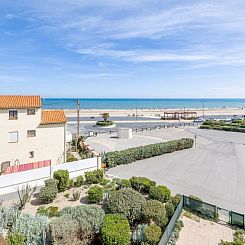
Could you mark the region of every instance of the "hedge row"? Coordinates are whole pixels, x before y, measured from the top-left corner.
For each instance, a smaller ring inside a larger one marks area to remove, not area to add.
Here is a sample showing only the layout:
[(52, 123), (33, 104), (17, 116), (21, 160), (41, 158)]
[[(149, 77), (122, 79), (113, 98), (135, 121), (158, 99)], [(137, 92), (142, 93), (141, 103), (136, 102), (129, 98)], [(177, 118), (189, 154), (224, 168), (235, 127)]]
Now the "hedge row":
[(192, 148), (193, 146), (194, 140), (190, 138), (181, 138), (183, 139), (176, 140), (160, 143), (152, 144), (138, 147), (126, 149), (121, 151), (109, 152), (105, 154), (105, 161), (108, 166), (109, 167), (113, 167), (118, 165), (131, 163), (140, 160), (173, 152), (185, 149)]
[(245, 133), (245, 128), (241, 127), (226, 126), (214, 125), (216, 126), (208, 125), (202, 125), (201, 124), (200, 129), (211, 129), (218, 130), (227, 131), (236, 132)]

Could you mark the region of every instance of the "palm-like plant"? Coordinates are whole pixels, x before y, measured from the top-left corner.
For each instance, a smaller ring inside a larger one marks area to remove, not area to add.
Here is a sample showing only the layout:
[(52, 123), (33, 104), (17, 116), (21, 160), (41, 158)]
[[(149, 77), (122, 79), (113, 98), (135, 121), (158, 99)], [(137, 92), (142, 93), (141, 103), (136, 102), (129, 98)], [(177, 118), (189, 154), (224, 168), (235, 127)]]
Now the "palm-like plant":
[(109, 113), (104, 113), (102, 114), (102, 118), (103, 118), (106, 123), (109, 117)]

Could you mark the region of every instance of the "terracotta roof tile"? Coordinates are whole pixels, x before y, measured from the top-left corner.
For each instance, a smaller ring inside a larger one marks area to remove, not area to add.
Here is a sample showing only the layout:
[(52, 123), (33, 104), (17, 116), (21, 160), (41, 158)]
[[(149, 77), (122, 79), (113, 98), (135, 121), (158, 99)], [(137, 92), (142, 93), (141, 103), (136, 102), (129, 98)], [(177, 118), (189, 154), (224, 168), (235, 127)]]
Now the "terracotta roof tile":
[(66, 123), (67, 121), (65, 114), (63, 110), (44, 110), (43, 112), (42, 110), (41, 119), (41, 124), (53, 124), (62, 123)]
[(4, 109), (21, 108), (40, 108), (41, 106), (41, 100), (40, 96), (22, 96), (4, 95), (0, 95), (0, 109)]

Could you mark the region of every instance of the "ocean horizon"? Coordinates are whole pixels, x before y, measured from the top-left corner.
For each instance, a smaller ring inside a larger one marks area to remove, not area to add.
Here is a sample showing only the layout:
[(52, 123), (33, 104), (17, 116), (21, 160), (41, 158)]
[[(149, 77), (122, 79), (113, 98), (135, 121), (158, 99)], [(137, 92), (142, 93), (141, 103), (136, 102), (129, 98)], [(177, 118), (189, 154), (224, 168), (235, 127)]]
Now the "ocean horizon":
[(43, 108), (48, 109), (77, 109), (77, 100), (79, 99), (81, 109), (116, 109), (120, 110), (127, 109), (136, 109), (134, 108), (143, 109), (161, 109), (196, 108), (245, 108), (245, 98), (233, 98), (229, 99), (225, 98), (214, 99), (194, 98), (196, 99), (180, 98), (142, 98), (81, 98), (42, 98), (42, 104)]

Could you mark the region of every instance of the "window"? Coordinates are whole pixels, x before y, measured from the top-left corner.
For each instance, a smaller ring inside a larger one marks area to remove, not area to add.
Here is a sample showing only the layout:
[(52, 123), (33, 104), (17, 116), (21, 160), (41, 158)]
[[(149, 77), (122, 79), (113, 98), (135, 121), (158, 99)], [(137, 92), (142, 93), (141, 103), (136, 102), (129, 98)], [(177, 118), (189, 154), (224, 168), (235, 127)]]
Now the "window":
[(29, 158), (34, 158), (34, 151), (30, 151), (29, 154)]
[(18, 131), (13, 131), (15, 132), (9, 132), (8, 135), (8, 142), (10, 143), (14, 143), (18, 142)]
[(35, 115), (35, 109), (27, 109), (27, 115)]
[(9, 120), (17, 120), (18, 118), (18, 114), (17, 110), (10, 110), (9, 113)]
[(27, 130), (27, 137), (35, 137), (36, 135), (36, 130)]

